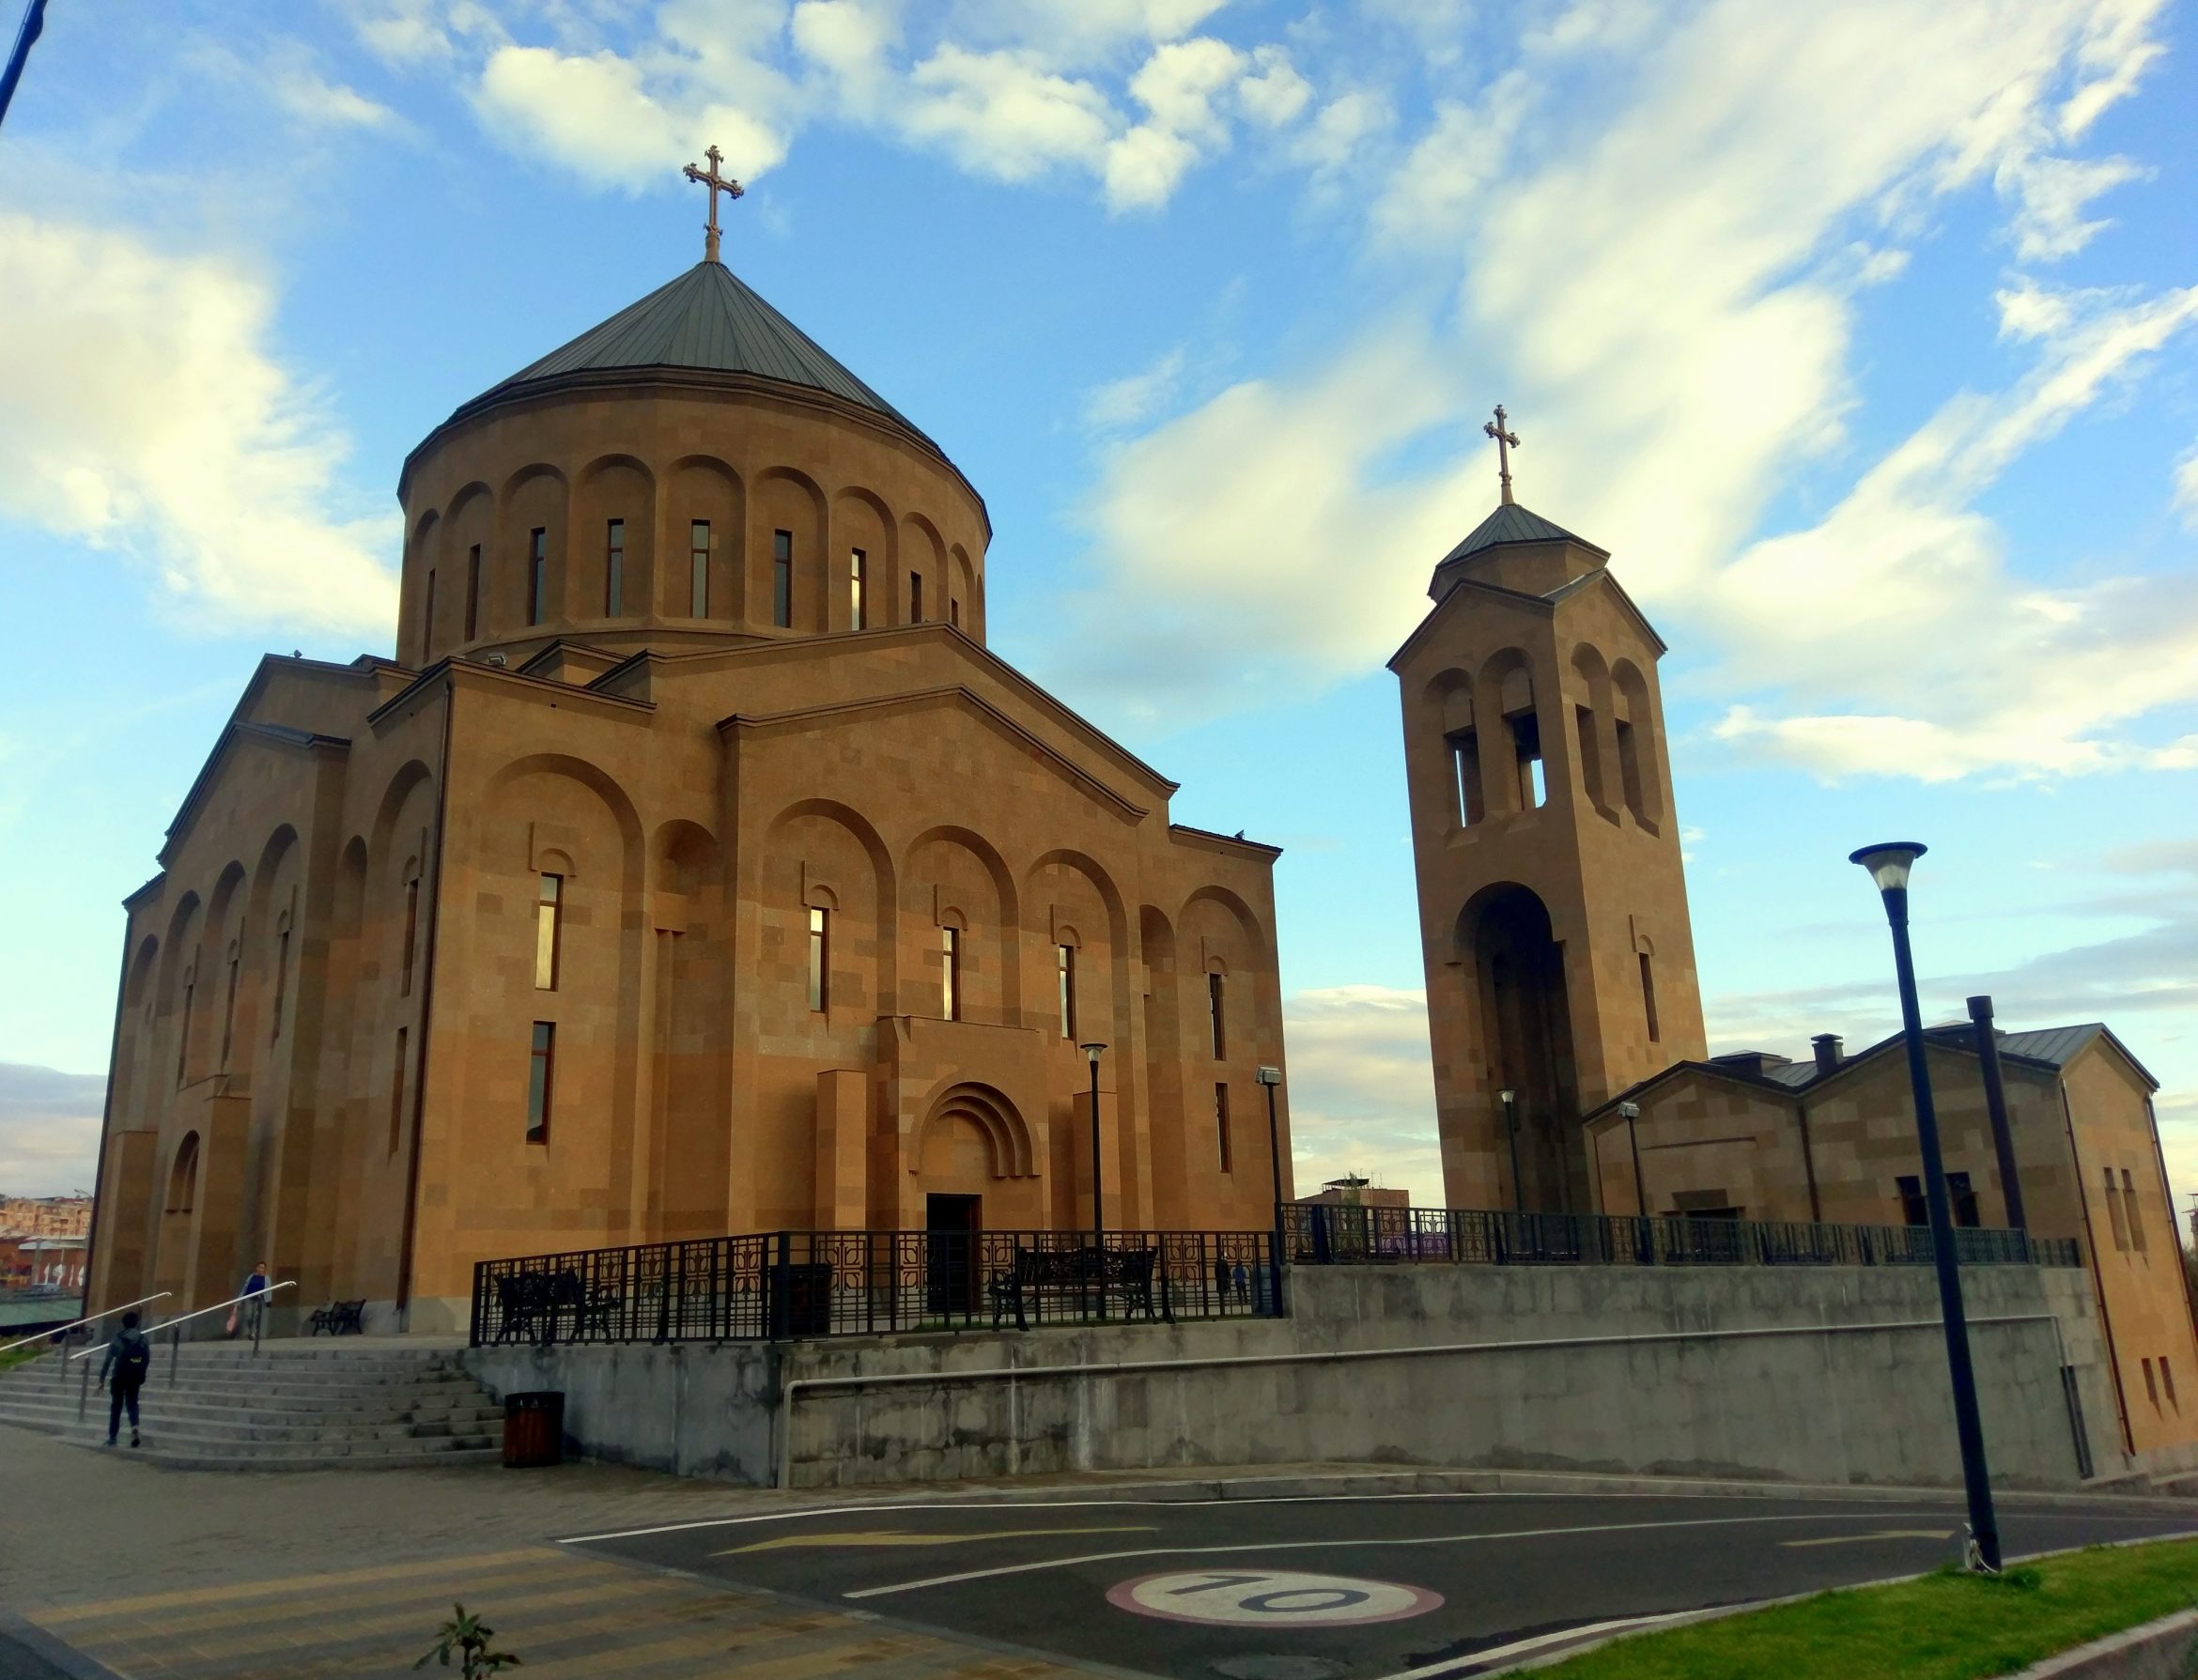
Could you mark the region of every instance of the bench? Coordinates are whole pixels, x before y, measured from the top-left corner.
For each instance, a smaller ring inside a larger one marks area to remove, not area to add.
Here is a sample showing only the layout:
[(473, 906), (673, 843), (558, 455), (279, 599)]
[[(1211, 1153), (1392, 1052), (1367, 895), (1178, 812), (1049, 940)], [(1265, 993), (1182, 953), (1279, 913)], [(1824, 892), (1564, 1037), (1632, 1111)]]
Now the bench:
[(1152, 1286), (1158, 1252), (1153, 1248), (1108, 1250), (1089, 1246), (1067, 1250), (1015, 1249), (1012, 1266), (994, 1274), (986, 1286), (994, 1307), (995, 1330), (1012, 1309), (1018, 1330), (1028, 1330), (1027, 1299), (1048, 1291), (1058, 1294), (1099, 1292), (1102, 1313), (1109, 1291), (1120, 1292), (1124, 1317), (1140, 1308), (1148, 1318), (1158, 1318)]
[(347, 1333), (364, 1333), (363, 1318), (365, 1299), (346, 1302), (335, 1302), (314, 1309), (310, 1316), (310, 1334), (317, 1334), (325, 1331), (333, 1335)]
[(501, 1321), (496, 1340), (527, 1339), (548, 1345), (557, 1340), (558, 1316), (568, 1310), (572, 1316), (570, 1340), (580, 1340), (593, 1331), (611, 1332), (611, 1318), (623, 1302), (623, 1296), (605, 1287), (590, 1291), (578, 1271), (566, 1269), (556, 1272), (527, 1272), (496, 1279)]

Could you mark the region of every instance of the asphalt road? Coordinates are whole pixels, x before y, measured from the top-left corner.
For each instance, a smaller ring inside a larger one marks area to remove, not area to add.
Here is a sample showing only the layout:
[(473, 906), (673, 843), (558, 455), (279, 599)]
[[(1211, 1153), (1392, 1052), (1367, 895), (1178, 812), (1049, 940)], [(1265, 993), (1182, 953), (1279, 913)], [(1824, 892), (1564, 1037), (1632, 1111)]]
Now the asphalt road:
[[(567, 1541), (593, 1550), (1019, 1648), (1176, 1680), (1432, 1680), (1571, 1643), (1589, 1626), (1927, 1571), (1958, 1556), (1959, 1502), (1447, 1495), (1185, 1503), (906, 1503), (823, 1509)], [(1998, 1509), (2007, 1556), (2113, 1540), (2198, 1533), (2198, 1511), (2185, 1515), (2100, 1502), (2079, 1506), (2008, 1499)]]

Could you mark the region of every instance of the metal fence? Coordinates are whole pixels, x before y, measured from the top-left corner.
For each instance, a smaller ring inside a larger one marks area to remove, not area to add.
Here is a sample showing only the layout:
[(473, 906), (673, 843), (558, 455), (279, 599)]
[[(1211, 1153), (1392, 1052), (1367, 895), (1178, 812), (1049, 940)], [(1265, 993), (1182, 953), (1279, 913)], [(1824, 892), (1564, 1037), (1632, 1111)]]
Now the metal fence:
[[(1726, 1218), (1511, 1212), (1295, 1203), (1283, 1209), (1283, 1256), (1292, 1264), (1443, 1263), (1636, 1265), (1796, 1265), (1827, 1266), (1928, 1265), (1934, 1257), (1929, 1227), (1746, 1221)], [(2014, 1228), (1960, 1228), (1954, 1232), (1958, 1261), (1965, 1265), (2026, 1264), (2072, 1268), (2082, 1264), (2074, 1240), (2034, 1237)]]
[(1109, 1231), (1099, 1241), (1087, 1231), (882, 1231), (777, 1232), (486, 1261), (476, 1264), (471, 1323), (472, 1343), (643, 1342), (777, 1339), (1064, 1324), (1277, 1316), (1272, 1233)]

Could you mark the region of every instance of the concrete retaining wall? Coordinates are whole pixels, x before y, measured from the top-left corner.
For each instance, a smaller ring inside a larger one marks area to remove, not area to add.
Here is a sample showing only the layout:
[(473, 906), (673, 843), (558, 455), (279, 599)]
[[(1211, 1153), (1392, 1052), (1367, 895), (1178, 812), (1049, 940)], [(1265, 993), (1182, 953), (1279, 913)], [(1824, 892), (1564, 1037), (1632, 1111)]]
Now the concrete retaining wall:
[[(1958, 1466), (1933, 1278), (1927, 1269), (1363, 1268), (1292, 1271), (1291, 1319), (837, 1340), (773, 1349), (753, 1345), (478, 1350), (474, 1367), (491, 1389), (563, 1388), (570, 1436), (593, 1457), (747, 1482), (834, 1485), (1066, 1471), (1326, 1460), (1897, 1483), (1947, 1482)], [(2102, 1358), (2082, 1274), (1996, 1267), (1964, 1273), (1994, 1478), (2044, 1487), (2075, 1483), (2077, 1457), (2060, 1375), (2064, 1348), (2076, 1369), (2096, 1467), (2119, 1471)]]

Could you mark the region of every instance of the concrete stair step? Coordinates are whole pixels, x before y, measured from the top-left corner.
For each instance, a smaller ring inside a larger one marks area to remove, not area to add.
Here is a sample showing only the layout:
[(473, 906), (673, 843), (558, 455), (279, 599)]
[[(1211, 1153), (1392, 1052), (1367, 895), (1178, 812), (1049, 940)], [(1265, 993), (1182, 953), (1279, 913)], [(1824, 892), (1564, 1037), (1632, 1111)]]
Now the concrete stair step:
[[(439, 1440), (459, 1435), (488, 1437), (501, 1434), (502, 1416), (437, 1420), (350, 1420), (313, 1423), (259, 1422), (216, 1416), (183, 1416), (148, 1407), (140, 1414), (156, 1425), (163, 1436), (223, 1442), (350, 1443), (376, 1441)], [(39, 1410), (25, 1408), (0, 1408), (0, 1422), (64, 1433), (96, 1427), (103, 1432), (106, 1409), (103, 1405), (88, 1410), (81, 1421), (73, 1406)]]
[[(352, 1406), (391, 1404), (413, 1395), (436, 1397), (478, 1394), (478, 1385), (470, 1379), (444, 1378), (415, 1382), (302, 1384), (281, 1379), (255, 1381), (244, 1377), (209, 1379), (184, 1370), (171, 1379), (165, 1370), (156, 1370), (146, 1388), (198, 1395), (213, 1400), (246, 1404), (257, 1399), (279, 1398), (286, 1403)], [(85, 1380), (78, 1372), (62, 1380), (49, 1375), (38, 1382), (0, 1383), (0, 1394), (76, 1391)], [(96, 1387), (97, 1371), (91, 1373)]]
[(109, 1450), (101, 1444), (89, 1437), (78, 1443), (89, 1450), (111, 1451), (173, 1470), (232, 1472), (321, 1470), (351, 1472), (441, 1467), (456, 1464), (495, 1464), (501, 1462), (501, 1446), (488, 1443), (421, 1443), (415, 1450), (377, 1455), (346, 1455), (266, 1451), (244, 1453), (163, 1447), (151, 1442), (134, 1450), (122, 1445)]

